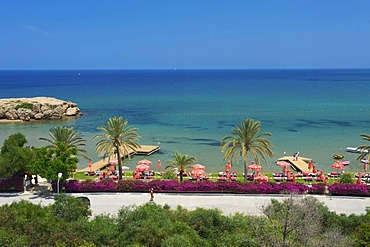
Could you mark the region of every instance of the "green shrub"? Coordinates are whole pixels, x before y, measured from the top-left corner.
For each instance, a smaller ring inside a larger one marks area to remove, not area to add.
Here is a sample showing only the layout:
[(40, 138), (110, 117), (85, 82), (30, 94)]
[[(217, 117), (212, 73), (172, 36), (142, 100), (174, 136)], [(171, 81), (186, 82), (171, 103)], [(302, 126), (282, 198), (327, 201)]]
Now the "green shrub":
[(351, 184), (353, 183), (352, 180), (353, 175), (349, 173), (345, 173), (341, 175), (340, 178), (340, 183), (343, 184)]
[(24, 102), (19, 104), (14, 108), (17, 110), (21, 108), (29, 109), (32, 110), (33, 108), (33, 104), (31, 103)]
[(172, 171), (167, 171), (163, 174), (162, 178), (163, 176), (163, 179), (174, 180), (175, 180), (176, 176), (176, 174)]

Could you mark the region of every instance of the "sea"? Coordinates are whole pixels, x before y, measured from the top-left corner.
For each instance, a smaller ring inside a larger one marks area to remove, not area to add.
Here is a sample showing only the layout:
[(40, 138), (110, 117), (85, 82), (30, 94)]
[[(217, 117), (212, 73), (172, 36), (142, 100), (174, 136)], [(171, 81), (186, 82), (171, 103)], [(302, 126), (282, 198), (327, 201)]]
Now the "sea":
[[(364, 168), (356, 159), (358, 155), (346, 152), (346, 147), (354, 147), (365, 144), (360, 135), (370, 133), (370, 69), (317, 69), (251, 70), (170, 70), (0, 70), (0, 98), (48, 96), (70, 101), (77, 103), (83, 115), (78, 118), (67, 120), (13, 123), (0, 124), (0, 146), (9, 135), (20, 132), (26, 136), (29, 145), (42, 146), (48, 144), (38, 138), (48, 136), (48, 130), (57, 126), (71, 127), (81, 132), (87, 141), (86, 149), (94, 163), (102, 158), (95, 153), (96, 141), (91, 138), (99, 132), (98, 127), (111, 117), (120, 116), (128, 120), (129, 125), (138, 128), (138, 133), (141, 137), (139, 143), (143, 145), (160, 145), (160, 151), (148, 156), (135, 156), (123, 162), (133, 170), (140, 159), (147, 158), (156, 165), (159, 159), (162, 163), (162, 170), (166, 165), (166, 161), (171, 159), (174, 151), (196, 157), (196, 162), (206, 166), (206, 172), (223, 171), (226, 162), (220, 148), (220, 142), (223, 137), (230, 134), (233, 127), (240, 124), (243, 119), (252, 118), (261, 122), (262, 132), (270, 132), (275, 156), (260, 164), (263, 168), (262, 172), (273, 172), (282, 170), (274, 164), (279, 157), (299, 152), (300, 156), (313, 159), (318, 169), (327, 172), (332, 171), (333, 155), (342, 154), (351, 164), (344, 170), (351, 171), (360, 171)], [(243, 160), (233, 160), (233, 170), (243, 172)], [(80, 159), (78, 168), (87, 167), (87, 160)]]

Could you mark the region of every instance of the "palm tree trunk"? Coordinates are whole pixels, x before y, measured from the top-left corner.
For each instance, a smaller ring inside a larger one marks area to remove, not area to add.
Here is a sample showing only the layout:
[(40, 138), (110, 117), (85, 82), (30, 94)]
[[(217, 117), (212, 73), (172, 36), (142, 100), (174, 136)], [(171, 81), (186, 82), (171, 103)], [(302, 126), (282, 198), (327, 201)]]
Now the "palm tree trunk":
[(183, 180), (183, 171), (180, 171), (180, 182), (184, 181)]
[(122, 179), (122, 168), (121, 157), (119, 151), (119, 147), (116, 147), (117, 157), (118, 163), (119, 177), (119, 181), (123, 180)]
[(248, 181), (247, 180), (248, 164), (248, 155), (246, 152), (244, 155), (244, 163), (245, 161), (244, 168), (244, 182)]

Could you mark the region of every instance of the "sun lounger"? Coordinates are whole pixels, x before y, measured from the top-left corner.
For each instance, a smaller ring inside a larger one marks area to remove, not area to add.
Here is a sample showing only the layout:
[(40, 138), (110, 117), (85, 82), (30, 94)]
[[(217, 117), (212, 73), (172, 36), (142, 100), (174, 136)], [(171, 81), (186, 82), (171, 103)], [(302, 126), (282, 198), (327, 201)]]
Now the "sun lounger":
[(337, 172), (332, 172), (327, 174), (329, 175), (327, 176), (332, 177), (338, 177), (341, 175)]
[(284, 177), (274, 177), (274, 179), (276, 182), (280, 182), (284, 181)]

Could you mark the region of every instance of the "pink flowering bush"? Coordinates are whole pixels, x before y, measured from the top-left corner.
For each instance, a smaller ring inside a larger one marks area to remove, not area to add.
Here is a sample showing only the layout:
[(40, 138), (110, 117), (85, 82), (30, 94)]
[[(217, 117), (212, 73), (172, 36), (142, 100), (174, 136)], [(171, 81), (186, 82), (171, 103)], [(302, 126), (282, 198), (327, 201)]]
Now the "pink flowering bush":
[(151, 187), (157, 192), (193, 192), (216, 193), (230, 193), (253, 194), (279, 194), (287, 191), (301, 194), (308, 191), (309, 187), (303, 184), (297, 183), (298, 184), (286, 183), (272, 183), (228, 182), (214, 182), (206, 181), (194, 182), (186, 181), (182, 183), (175, 181), (169, 181), (155, 180), (148, 182), (140, 180), (125, 180), (117, 182), (109, 180), (97, 181), (87, 181), (79, 182), (75, 180), (72, 180), (60, 186), (67, 192), (147, 192)]
[(7, 192), (19, 192), (24, 190), (24, 187), (23, 178), (11, 178), (0, 181), (0, 191), (2, 192), (6, 191)]
[[(244, 194), (271, 194), (292, 193), (301, 194), (305, 193), (312, 194), (325, 194), (325, 185), (321, 184), (315, 184), (308, 186), (302, 183), (275, 183), (271, 182), (265, 183), (243, 182), (219, 182), (203, 181), (195, 182), (187, 181), (180, 183), (176, 181), (153, 180), (148, 182), (141, 180), (125, 180), (116, 182), (111, 180), (95, 181), (87, 181), (79, 182), (75, 180), (71, 180), (60, 186), (67, 192), (148, 192), (152, 188), (157, 192), (161, 192), (172, 193), (170, 192), (185, 193), (189, 192), (196, 193), (221, 193)], [(328, 187), (329, 192), (333, 195), (358, 196), (370, 196), (370, 186), (359, 185), (355, 184), (333, 184)], [(56, 187), (54, 183), (52, 187)]]
[(334, 184), (330, 186), (329, 187), (329, 192), (333, 195), (352, 196), (370, 196), (370, 186), (354, 184), (341, 184), (337, 183), (339, 184)]

